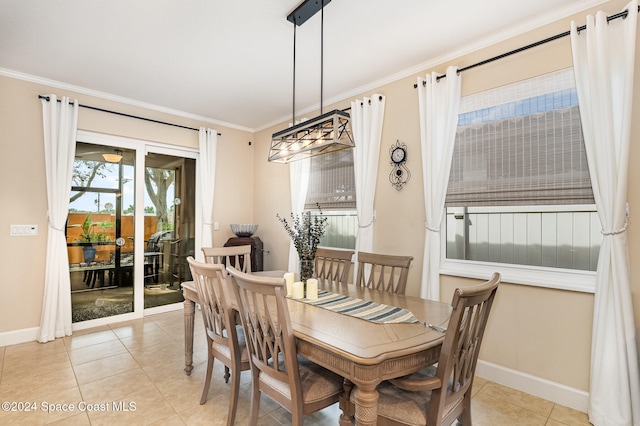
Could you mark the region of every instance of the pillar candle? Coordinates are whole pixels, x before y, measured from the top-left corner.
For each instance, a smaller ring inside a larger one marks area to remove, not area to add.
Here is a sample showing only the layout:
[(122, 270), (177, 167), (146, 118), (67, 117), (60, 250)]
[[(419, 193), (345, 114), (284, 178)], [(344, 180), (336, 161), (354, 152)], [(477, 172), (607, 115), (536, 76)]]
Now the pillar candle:
[(304, 298), (304, 286), (302, 282), (294, 282), (293, 285), (292, 297), (296, 299), (303, 298)]
[(306, 291), (307, 293), (306, 298), (312, 300), (318, 299), (318, 280), (313, 278), (311, 278), (307, 280), (306, 287)]
[(292, 296), (294, 279), (294, 273), (292, 272), (288, 272), (284, 274), (284, 278), (286, 282), (286, 295), (288, 296)]

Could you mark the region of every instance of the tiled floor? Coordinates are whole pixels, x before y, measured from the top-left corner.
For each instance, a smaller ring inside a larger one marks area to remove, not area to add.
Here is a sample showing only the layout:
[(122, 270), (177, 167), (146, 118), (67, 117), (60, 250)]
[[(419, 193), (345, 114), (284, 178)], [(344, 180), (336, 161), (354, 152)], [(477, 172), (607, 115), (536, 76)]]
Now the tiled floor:
[[(208, 399), (206, 405), (199, 405), (206, 363), (206, 345), (201, 321), (196, 321), (194, 359), (194, 369), (190, 377), (184, 374), (183, 318), (181, 310), (129, 322), (77, 332), (73, 336), (45, 344), (33, 342), (0, 348), (0, 400), (3, 404), (0, 413), (0, 424), (122, 425), (225, 425), (229, 399), (229, 385), (224, 383), (222, 364), (216, 363)], [(526, 425), (539, 426), (589, 425), (586, 414), (477, 378), (473, 400), (473, 420), (475, 426)], [(290, 415), (265, 396), (261, 402), (260, 425), (290, 424)], [(247, 424), (249, 410), (250, 372), (243, 372), (236, 425)], [(304, 419), (307, 425), (337, 424), (340, 413), (337, 404)], [(6, 411), (5, 401), (16, 403), (9, 407), (20, 411)]]

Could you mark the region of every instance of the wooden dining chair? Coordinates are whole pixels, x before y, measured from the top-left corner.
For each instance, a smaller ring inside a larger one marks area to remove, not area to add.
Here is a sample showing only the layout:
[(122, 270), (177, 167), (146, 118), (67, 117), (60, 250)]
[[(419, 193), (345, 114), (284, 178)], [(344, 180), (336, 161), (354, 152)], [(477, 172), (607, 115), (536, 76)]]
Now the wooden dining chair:
[(260, 397), (262, 392), (269, 396), (292, 414), (292, 425), (302, 425), (304, 415), (318, 411), (337, 402), (342, 391), (342, 377), (302, 357), (298, 356), (287, 304), (285, 282), (283, 277), (278, 278), (252, 275), (241, 272), (229, 265), (228, 269), (240, 312), (247, 341), (247, 346), (250, 356), (252, 376), (252, 394), (250, 410), (250, 425), (256, 425), (258, 420)]
[(353, 250), (338, 250), (318, 247), (316, 252), (315, 263), (315, 274), (317, 278), (330, 280), (339, 283), (348, 283), (348, 277), (352, 262), (352, 259), (354, 252)]
[(229, 380), (231, 370), (232, 387), (227, 422), (228, 426), (234, 424), (239, 392), (240, 373), (251, 368), (242, 327), (236, 325), (235, 312), (229, 305), (227, 283), (227, 273), (223, 265), (199, 262), (190, 256), (187, 260), (191, 270), (203, 316), (207, 340), (208, 357), (205, 382), (200, 402), (201, 405), (205, 403), (210, 385), (213, 366), (216, 358), (225, 365), (225, 383)]
[(219, 247), (204, 247), (202, 250), (206, 263), (222, 264), (226, 266), (231, 265), (242, 271), (242, 272), (251, 273), (251, 245), (243, 245), (239, 246)]
[[(471, 395), (479, 351), (489, 315), (501, 277), (499, 273), (494, 273), (490, 280), (480, 285), (456, 289), (451, 303), (453, 310), (448, 324), (437, 365), (429, 367), (409, 376), (384, 382), (378, 388), (378, 425), (426, 425), (431, 426), (450, 425), (458, 419), (462, 426), (471, 426)], [(354, 404), (351, 400), (349, 405), (352, 416)]]
[(358, 267), (356, 279), (356, 285), (364, 286), (374, 289), (381, 290), (404, 295), (405, 291), (408, 274), (408, 270), (413, 258), (412, 256), (401, 256), (378, 254), (363, 252), (357, 252)]

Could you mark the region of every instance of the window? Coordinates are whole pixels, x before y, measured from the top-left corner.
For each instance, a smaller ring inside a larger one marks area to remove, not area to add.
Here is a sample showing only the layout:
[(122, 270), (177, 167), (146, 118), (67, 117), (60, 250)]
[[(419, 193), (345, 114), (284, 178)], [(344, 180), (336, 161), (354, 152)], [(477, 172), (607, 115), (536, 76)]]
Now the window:
[(316, 156), (311, 158), (310, 177), (305, 206), (306, 210), (317, 211), (317, 205), (321, 207), (323, 214), (328, 220), (328, 228), (320, 242), (320, 246), (350, 249), (354, 249), (357, 232), (356, 197), (353, 163), (353, 149), (343, 149)]
[(580, 271), (595, 272), (601, 239), (600, 226), (594, 203), (584, 147), (573, 70), (569, 68), (462, 98), (446, 202), (446, 232), (444, 238), (445, 265), (451, 261), (462, 261), (470, 265), (492, 264), (513, 265), (508, 269), (536, 271), (523, 281), (534, 282), (541, 271), (551, 270), (570, 275)]

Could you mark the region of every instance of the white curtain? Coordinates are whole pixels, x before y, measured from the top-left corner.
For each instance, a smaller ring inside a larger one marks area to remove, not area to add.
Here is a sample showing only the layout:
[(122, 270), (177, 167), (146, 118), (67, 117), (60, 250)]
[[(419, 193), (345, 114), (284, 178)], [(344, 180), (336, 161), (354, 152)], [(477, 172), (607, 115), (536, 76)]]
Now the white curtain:
[(37, 340), (42, 343), (54, 340), (58, 337), (72, 335), (72, 329), (70, 280), (65, 230), (71, 186), (71, 180), (75, 155), (78, 111), (78, 100), (70, 101), (68, 97), (63, 97), (60, 103), (55, 95), (49, 95), (49, 101), (42, 99), (45, 158), (45, 166), (48, 208), (48, 230), (43, 302), (41, 320)]
[(421, 297), (436, 300), (440, 299), (439, 267), (441, 252), (441, 227), (456, 133), (461, 92), (461, 77), (456, 68), (451, 66), (447, 68), (446, 77), (438, 80), (436, 72), (418, 79), (418, 89), (424, 200), (425, 206), (425, 239), (422, 276)]
[(601, 12), (587, 18), (587, 29), (578, 33), (576, 23), (572, 22), (571, 39), (576, 82), (587, 157), (595, 200), (602, 228), (603, 238), (598, 261), (592, 337), (589, 418), (594, 425), (640, 425), (640, 376), (631, 292), (627, 236), (627, 178), (633, 94), (634, 64), (638, 1), (634, 0), (627, 5), (628, 15), (625, 19), (616, 19), (607, 23), (607, 16)]
[[(212, 129), (201, 127), (199, 130), (199, 143), (200, 163), (199, 168), (202, 205), (202, 228), (201, 247), (213, 247), (212, 231), (216, 166), (217, 146), (217, 131)], [(203, 256), (201, 252), (197, 256), (203, 261)]]
[(362, 101), (356, 100), (351, 103), (351, 124), (355, 147), (353, 151), (356, 194), (356, 203), (358, 222), (358, 229), (356, 241), (356, 256), (359, 251), (371, 252), (373, 248), (374, 232), (374, 201), (378, 168), (380, 148), (386, 97), (375, 93), (369, 98), (365, 97)]
[[(289, 163), (290, 173), (291, 210), (293, 214), (298, 215), (304, 211), (310, 173), (310, 166), (311, 162), (310, 158), (306, 158)], [(294, 272), (299, 272), (299, 258), (293, 240), (290, 243), (288, 270)]]

